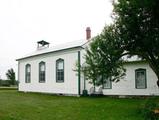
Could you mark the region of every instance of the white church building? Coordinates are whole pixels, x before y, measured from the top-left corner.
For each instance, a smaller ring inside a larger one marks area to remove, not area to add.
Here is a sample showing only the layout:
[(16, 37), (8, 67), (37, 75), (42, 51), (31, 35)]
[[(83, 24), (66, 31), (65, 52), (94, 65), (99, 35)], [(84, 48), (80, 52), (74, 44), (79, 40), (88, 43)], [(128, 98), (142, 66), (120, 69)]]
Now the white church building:
[[(82, 95), (83, 90), (88, 90), (88, 94), (93, 85), (88, 82), (88, 80), (85, 80), (83, 74), (74, 70), (77, 62), (82, 66), (85, 62), (84, 57), (85, 52), (85, 48), (89, 45), (89, 43), (91, 36), (91, 31), (89, 27), (87, 27), (86, 32), (86, 40), (76, 41), (69, 43), (61, 45), (49, 47), (49, 43), (43, 40), (38, 42), (37, 50), (23, 57), (17, 59), (18, 63), (18, 73), (19, 87), (19, 91), (30, 92), (52, 93), (53, 94), (76, 95)], [(149, 66), (147, 62), (136, 60), (132, 60), (134, 61), (125, 62), (126, 76), (117, 83), (107, 80), (108, 81), (101, 86), (104, 95), (159, 95), (159, 89), (156, 83), (157, 79), (155, 74)]]

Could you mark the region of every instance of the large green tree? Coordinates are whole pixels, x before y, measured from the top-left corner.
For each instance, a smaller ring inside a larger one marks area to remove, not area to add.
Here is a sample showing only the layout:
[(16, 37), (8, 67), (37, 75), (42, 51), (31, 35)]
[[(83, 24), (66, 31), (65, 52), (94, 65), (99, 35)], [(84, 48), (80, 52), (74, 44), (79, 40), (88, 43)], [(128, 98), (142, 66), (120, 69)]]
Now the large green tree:
[(8, 79), (9, 81), (10, 79), (11, 84), (14, 85), (16, 84), (15, 75), (15, 73), (13, 69), (11, 68), (10, 70), (9, 68), (6, 74), (6, 75)]
[[(94, 58), (93, 61), (97, 60), (96, 65), (99, 70), (100, 66), (102, 68), (100, 74), (100, 75), (104, 74), (108, 77), (110, 77), (116, 75), (117, 80), (124, 72), (122, 69), (123, 64), (123, 56), (132, 56), (136, 55), (142, 59), (146, 60), (149, 64), (152, 69), (155, 73), (159, 81), (159, 0), (117, 0), (113, 2), (113, 4), (114, 8), (112, 16), (113, 16), (113, 25), (108, 26), (104, 28), (103, 32), (94, 40), (98, 43), (98, 38), (100, 38), (103, 43), (98, 45), (97, 49), (104, 53), (101, 53), (97, 51), (93, 51), (91, 50), (95, 47), (92, 44), (97, 44), (93, 41), (90, 45), (90, 49), (87, 50), (86, 59), (87, 64), (92, 65), (87, 61), (89, 61), (88, 57), (90, 56), (89, 53), (96, 54), (100, 54), (97, 56), (101, 56), (98, 59)], [(101, 65), (100, 59), (101, 60), (109, 61), (109, 64), (104, 64), (104, 61)], [(116, 71), (117, 71), (116, 74), (111, 70)], [(108, 56), (110, 57), (105, 57)]]
[(123, 65), (123, 59), (121, 59), (121, 54), (122, 56), (123, 50), (118, 48), (120, 48), (120, 45), (117, 40), (118, 36), (116, 36), (114, 29), (115, 26), (113, 25), (109, 25), (111, 26), (106, 26), (101, 34), (93, 38), (90, 44), (86, 50), (87, 55), (86, 53), (85, 57), (86, 61), (86, 65), (84, 70), (86, 78), (87, 79), (91, 80), (94, 86), (103, 84), (105, 81), (105, 80), (109, 78), (110, 79), (113, 81), (119, 81), (125, 74), (125, 70), (122, 65)]
[(159, 80), (159, 1), (157, 0), (117, 0), (119, 1), (114, 3), (114, 18), (117, 31), (117, 33), (120, 39), (119, 40), (122, 47), (126, 52), (124, 55), (137, 55), (148, 62), (150, 66), (155, 73)]

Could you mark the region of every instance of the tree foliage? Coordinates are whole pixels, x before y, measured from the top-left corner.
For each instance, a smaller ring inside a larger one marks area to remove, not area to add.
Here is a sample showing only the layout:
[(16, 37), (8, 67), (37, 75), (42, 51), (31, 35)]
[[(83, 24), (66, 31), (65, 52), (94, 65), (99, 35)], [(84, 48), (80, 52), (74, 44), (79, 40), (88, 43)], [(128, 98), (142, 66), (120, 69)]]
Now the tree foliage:
[(122, 65), (124, 61), (120, 58), (123, 52), (123, 50), (118, 48), (120, 48), (120, 45), (117, 40), (116, 32), (114, 30), (115, 25), (110, 25), (112, 26), (106, 26), (101, 34), (92, 39), (92, 41), (89, 48), (87, 48), (85, 57), (86, 61), (86, 73), (85, 75), (87, 79), (91, 80), (94, 84), (95, 85), (100, 85), (104, 83), (107, 78), (108, 80), (108, 78), (113, 81), (117, 81), (125, 75), (125, 70)]
[(133, 55), (137, 55), (148, 62), (150, 66), (155, 73), (159, 80), (159, 1), (157, 0), (117, 0), (119, 1), (114, 3), (114, 18), (116, 27), (119, 35), (118, 35), (120, 39), (119, 40), (124, 50), (127, 51), (127, 54), (133, 56)]
[(10, 79), (11, 84), (14, 85), (16, 84), (15, 75), (15, 73), (13, 69), (12, 68), (8, 70), (6, 74), (6, 75), (8, 79), (9, 81)]
[[(93, 76), (90, 74), (92, 74), (97, 77), (97, 76), (104, 75), (108, 78), (114, 76), (113, 80), (118, 79), (119, 79), (124, 75), (123, 62), (123, 56), (131, 56), (129, 57), (136, 55), (142, 59), (146, 60), (149, 64), (152, 69), (155, 73), (159, 80), (159, 1), (157, 0), (117, 0), (119, 1), (114, 1), (113, 4), (114, 8), (112, 16), (114, 21), (112, 25), (106, 26), (101, 34), (96, 37), (91, 41), (94, 41), (90, 44), (90, 48), (87, 51), (86, 58), (86, 62), (91, 69), (95, 71), (94, 75), (93, 72), (89, 73), (88, 77)], [(95, 77), (92, 78), (95, 79)]]

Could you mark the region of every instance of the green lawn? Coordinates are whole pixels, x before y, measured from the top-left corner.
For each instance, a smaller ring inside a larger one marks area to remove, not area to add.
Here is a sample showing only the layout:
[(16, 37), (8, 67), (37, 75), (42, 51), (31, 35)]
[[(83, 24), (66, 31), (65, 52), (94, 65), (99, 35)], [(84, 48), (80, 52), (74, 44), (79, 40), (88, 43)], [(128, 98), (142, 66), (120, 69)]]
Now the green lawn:
[(112, 98), (102, 97), (98, 98), (88, 97), (73, 97), (59, 96), (42, 94), (32, 93), (22, 93), (18, 92), (15, 90), (0, 90), (0, 120), (143, 120), (141, 113), (139, 109), (142, 108), (144, 103), (145, 103), (146, 99), (122, 99)]

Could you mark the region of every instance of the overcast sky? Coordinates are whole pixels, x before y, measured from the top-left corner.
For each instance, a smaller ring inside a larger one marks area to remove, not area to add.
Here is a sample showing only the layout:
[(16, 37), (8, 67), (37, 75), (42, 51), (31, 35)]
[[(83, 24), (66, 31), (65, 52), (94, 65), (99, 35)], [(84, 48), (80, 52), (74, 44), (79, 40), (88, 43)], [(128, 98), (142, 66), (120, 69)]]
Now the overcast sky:
[(0, 74), (1, 78), (6, 79), (5, 74), (8, 68), (14, 68), (17, 73), (17, 62), (14, 60), (37, 49), (36, 42), (40, 40), (45, 40), (51, 43), (50, 45), (54, 45), (68, 42), (78, 40), (85, 39), (85, 29), (87, 26), (91, 27), (92, 32), (92, 36), (96, 36), (103, 28), (105, 24), (109, 24), (111, 21), (111, 15), (112, 9), (111, 0), (0, 0)]

